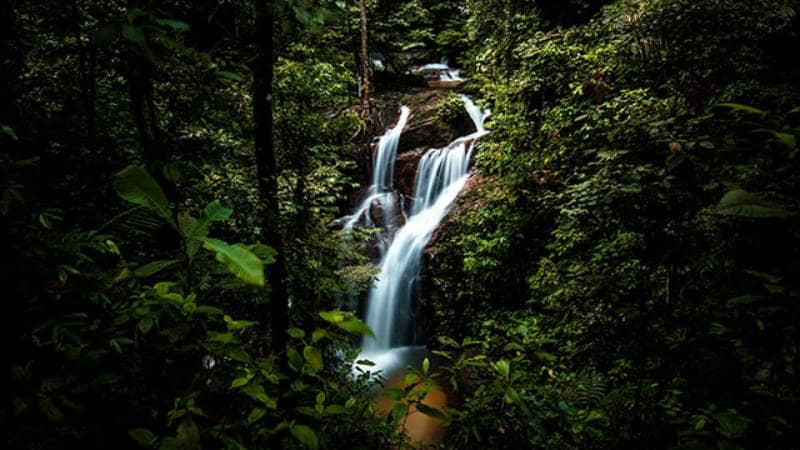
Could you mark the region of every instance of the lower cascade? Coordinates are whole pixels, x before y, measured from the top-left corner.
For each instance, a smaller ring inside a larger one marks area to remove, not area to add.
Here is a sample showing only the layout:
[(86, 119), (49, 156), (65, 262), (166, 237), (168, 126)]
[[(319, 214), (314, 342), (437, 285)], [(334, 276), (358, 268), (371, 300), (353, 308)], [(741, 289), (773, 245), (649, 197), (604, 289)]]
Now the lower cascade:
[[(416, 174), (414, 195), (407, 222), (394, 235), (393, 239), (381, 258), (379, 275), (369, 294), (366, 321), (376, 337), (365, 337), (362, 343), (363, 357), (376, 363), (372, 370), (388, 371), (405, 359), (403, 355), (413, 350), (419, 340), (414, 337), (411, 310), (414, 300), (419, 294), (419, 279), (423, 252), (433, 233), (444, 217), (466, 182), (471, 154), (476, 141), (487, 133), (483, 125), (491, 112), (479, 109), (467, 96), (462, 96), (466, 110), (477, 130), (470, 134), (459, 138), (442, 148), (428, 150), (420, 160)], [(386, 134), (398, 139), (409, 110), (403, 106), (400, 124)], [(382, 160), (376, 162), (373, 172), (385, 173), (385, 166), (394, 162)], [(356, 216), (361, 216), (364, 211), (356, 211)]]

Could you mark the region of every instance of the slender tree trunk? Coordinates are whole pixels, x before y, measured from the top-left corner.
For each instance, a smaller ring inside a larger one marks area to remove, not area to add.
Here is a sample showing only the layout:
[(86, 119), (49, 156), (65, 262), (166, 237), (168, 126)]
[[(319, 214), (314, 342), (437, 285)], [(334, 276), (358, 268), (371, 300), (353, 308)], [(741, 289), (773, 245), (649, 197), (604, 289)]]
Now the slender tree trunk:
[(86, 132), (87, 146), (92, 153), (96, 151), (96, 81), (96, 48), (94, 43), (90, 42), (85, 50), (88, 59), (86, 72), (84, 76), (85, 80), (84, 93), (85, 111), (87, 123), (86, 126)]
[(370, 100), (370, 62), (368, 48), (367, 21), (366, 12), (366, 0), (360, 0), (360, 21), (361, 43), (362, 84), (361, 89), (362, 102), (367, 113), (371, 115)]
[(272, 1), (258, 1), (256, 5), (256, 53), (253, 70), (254, 76), (253, 117), (255, 128), (255, 153), (258, 182), (265, 209), (263, 228), (265, 235), (264, 243), (272, 247), (278, 252), (274, 263), (267, 269), (267, 278), (271, 288), (270, 299), (271, 349), (277, 354), (284, 353), (287, 340), (288, 320), (288, 296), (286, 286), (287, 276), (284, 245), (280, 231), (280, 219), (277, 176), (278, 172), (273, 141), (273, 113), (272, 92), (273, 66), (275, 59), (273, 44), (274, 21)]
[(1, 2), (0, 7), (0, 61), (4, 67), (0, 74), (0, 112), (0, 125), (6, 125), (13, 128), (17, 127), (19, 119), (19, 110), (16, 102), (17, 98), (13, 88), (16, 84), (16, 79), (22, 67), (23, 55), (20, 49), (21, 45), (18, 41), (23, 40), (22, 36), (16, 35), (17, 31), (14, 19), (15, 15), (11, 2)]
[(128, 59), (128, 64), (126, 76), (128, 84), (132, 112), (138, 129), (143, 150), (143, 158), (148, 166), (159, 160), (163, 160), (163, 156), (159, 150), (162, 135), (158, 123), (158, 119), (155, 109), (152, 81), (152, 70), (151, 63), (141, 55), (132, 52)]
[[(352, 44), (353, 60), (355, 64), (355, 74), (358, 80), (363, 79), (362, 71), (363, 69), (363, 65), (361, 61), (361, 51), (360, 32), (353, 28), (353, 23), (348, 16), (347, 25), (348, 29), (346, 33), (352, 40)], [(360, 12), (359, 14), (359, 22), (360, 20)], [(359, 92), (360, 90), (360, 83), (359, 85)]]
[[(153, 84), (153, 76), (155, 69), (153, 62), (136, 49), (130, 47), (127, 51), (125, 76), (128, 83), (131, 111), (134, 117), (140, 137), (143, 150), (143, 158), (146, 165), (165, 189), (170, 190), (169, 186), (165, 184), (161, 172), (162, 163), (168, 159), (164, 153), (167, 147), (164, 143), (165, 136), (160, 127), (158, 115), (155, 105), (155, 100)], [(128, 10), (147, 7), (145, 0), (128, 0), (127, 4)]]

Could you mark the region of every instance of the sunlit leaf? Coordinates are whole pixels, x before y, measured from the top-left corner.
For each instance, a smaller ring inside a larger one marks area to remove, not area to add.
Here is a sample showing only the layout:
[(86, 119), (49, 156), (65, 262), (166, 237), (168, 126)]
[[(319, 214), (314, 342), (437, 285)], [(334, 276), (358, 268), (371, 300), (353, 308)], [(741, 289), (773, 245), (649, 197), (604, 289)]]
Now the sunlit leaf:
[(732, 109), (733, 110), (751, 114), (755, 114), (763, 116), (767, 114), (766, 111), (750, 106), (741, 104), (733, 103), (721, 103), (716, 106)]
[(349, 332), (354, 333), (360, 335), (365, 335), (373, 337), (375, 336), (372, 330), (362, 321), (356, 318), (352, 318), (335, 324), (340, 328)]
[(125, 200), (129, 202), (149, 209), (157, 213), (175, 227), (175, 222), (168, 208), (168, 201), (166, 196), (161, 188), (152, 176), (143, 168), (139, 166), (132, 165), (115, 174), (113, 178), (113, 186), (118, 195)]
[(331, 323), (336, 324), (341, 322), (345, 319), (345, 315), (342, 311), (334, 310), (332, 311), (325, 311), (319, 312), (320, 317), (325, 320)]
[(145, 447), (149, 447), (153, 444), (156, 439), (155, 434), (151, 431), (147, 429), (143, 428), (138, 428), (136, 429), (132, 429), (128, 431), (129, 436), (139, 444)]
[(317, 371), (323, 370), (323, 358), (321, 350), (317, 348), (309, 346), (306, 346), (303, 351), (303, 355), (307, 362)]
[(726, 193), (715, 208), (714, 213), (722, 215), (727, 215), (756, 218), (786, 218), (796, 214), (786, 210), (777, 206), (773, 205), (742, 189), (736, 189)]
[(310, 449), (315, 450), (318, 448), (318, 439), (316, 434), (313, 429), (307, 426), (303, 425), (292, 425), (290, 429), (292, 435), (300, 442)]
[(243, 246), (239, 245), (231, 245), (223, 241), (215, 239), (203, 238), (204, 247), (215, 252), (217, 256), (217, 260), (224, 264), (233, 275), (248, 284), (255, 286), (262, 287), (265, 285), (264, 269), (263, 261)]

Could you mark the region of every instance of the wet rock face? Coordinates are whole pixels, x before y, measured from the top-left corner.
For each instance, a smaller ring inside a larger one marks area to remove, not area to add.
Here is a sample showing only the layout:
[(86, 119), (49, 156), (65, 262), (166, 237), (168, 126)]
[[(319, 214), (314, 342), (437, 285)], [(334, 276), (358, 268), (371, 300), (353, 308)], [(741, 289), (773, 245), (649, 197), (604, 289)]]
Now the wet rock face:
[(402, 92), (383, 92), (377, 100), (374, 117), (376, 132), (380, 133), (392, 126), (397, 120), (400, 105), (408, 106), (411, 112), (407, 125), (402, 134), (399, 142), (398, 153), (413, 150), (420, 147), (435, 148), (444, 146), (457, 137), (465, 134), (472, 129), (471, 120), (465, 115), (454, 123), (450, 123), (439, 116), (438, 109), (453, 91), (448, 89), (434, 89), (416, 88)]
[(401, 153), (396, 160), (395, 173), (395, 188), (409, 199), (413, 198), (415, 186), (416, 172), (420, 160), (423, 155), (428, 149), (427, 147), (420, 147), (413, 150)]
[(398, 152), (403, 152), (415, 149), (424, 146), (428, 148), (438, 148), (447, 145), (454, 137), (454, 132), (449, 125), (439, 120), (435, 117), (427, 117), (423, 119), (411, 120), (408, 127), (404, 130), (399, 143)]
[(402, 194), (396, 191), (395, 191), (393, 197), (393, 202), (396, 207), (391, 209), (395, 213), (390, 217), (386, 217), (384, 206), (380, 200), (374, 200), (370, 206), (369, 212), (370, 218), (376, 227), (384, 229), (390, 229), (390, 231), (394, 231), (405, 224), (405, 215), (404, 215), (401, 207), (405, 201)]
[(401, 136), (398, 149), (399, 153), (415, 149), (420, 147), (435, 148), (441, 147), (446, 145), (458, 136), (458, 129), (440, 118), (437, 111), (440, 104), (446, 100), (451, 91), (445, 90), (423, 90), (418, 93), (410, 95), (403, 99), (405, 103), (411, 110), (411, 115), (406, 128)]
[(477, 190), (489, 182), (489, 178), (485, 177), (477, 172), (470, 173), (464, 186), (454, 202), (449, 212), (434, 231), (425, 251), (426, 259), (435, 259), (438, 252), (437, 243), (440, 239), (446, 239), (446, 235), (455, 231), (455, 220), (458, 214), (467, 214), (481, 209), (484, 203), (483, 199), (477, 194)]
[[(439, 108), (453, 91), (442, 89), (412, 89), (401, 92), (388, 91), (382, 92), (376, 100), (376, 109), (373, 116), (375, 129), (380, 133), (394, 125), (398, 119), (400, 105), (409, 106), (411, 113), (406, 127), (402, 132), (399, 143), (395, 170), (394, 185), (399, 194), (410, 200), (413, 199), (417, 167), (420, 159), (428, 149), (443, 147), (457, 137), (474, 131), (474, 127), (466, 113), (455, 120), (445, 120), (440, 117)], [(372, 142), (368, 153), (374, 161), (378, 135)], [(357, 202), (356, 198), (351, 203)]]
[[(382, 236), (385, 240), (405, 224), (406, 215), (405, 211), (412, 205), (415, 187), (416, 173), (421, 158), (429, 149), (444, 147), (454, 139), (474, 131), (474, 125), (466, 113), (454, 119), (450, 117), (443, 118), (440, 109), (453, 91), (446, 89), (412, 88), (401, 91), (382, 91), (375, 100), (372, 128), (375, 134), (369, 143), (364, 144), (360, 165), (366, 168), (362, 186), (369, 184), (372, 165), (376, 157), (377, 143), (381, 134), (395, 125), (398, 119), (400, 105), (408, 106), (411, 111), (407, 124), (400, 137), (395, 164), (394, 185), (394, 199), (395, 205), (393, 217), (385, 217), (385, 210), (378, 201), (373, 202), (367, 213), (375, 228), (388, 229)], [(366, 188), (362, 188), (352, 193), (348, 206), (342, 211), (342, 215), (350, 213), (366, 194)], [(379, 259), (377, 237), (367, 253), (375, 260)]]

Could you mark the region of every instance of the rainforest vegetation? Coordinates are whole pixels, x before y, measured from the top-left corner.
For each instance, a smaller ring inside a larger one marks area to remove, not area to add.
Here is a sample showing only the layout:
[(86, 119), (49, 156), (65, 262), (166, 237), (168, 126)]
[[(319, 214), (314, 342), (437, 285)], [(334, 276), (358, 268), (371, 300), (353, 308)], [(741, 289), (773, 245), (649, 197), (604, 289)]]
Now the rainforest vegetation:
[[(5, 449), (665, 449), (793, 449), (800, 443), (800, 68), (800, 1), (782, 0), (37, 0), (0, 3), (0, 219), (5, 258), (0, 379), (0, 446)], [(399, 348), (417, 352), (389, 369), (385, 359)], [(388, 283), (406, 297), (387, 295)]]

